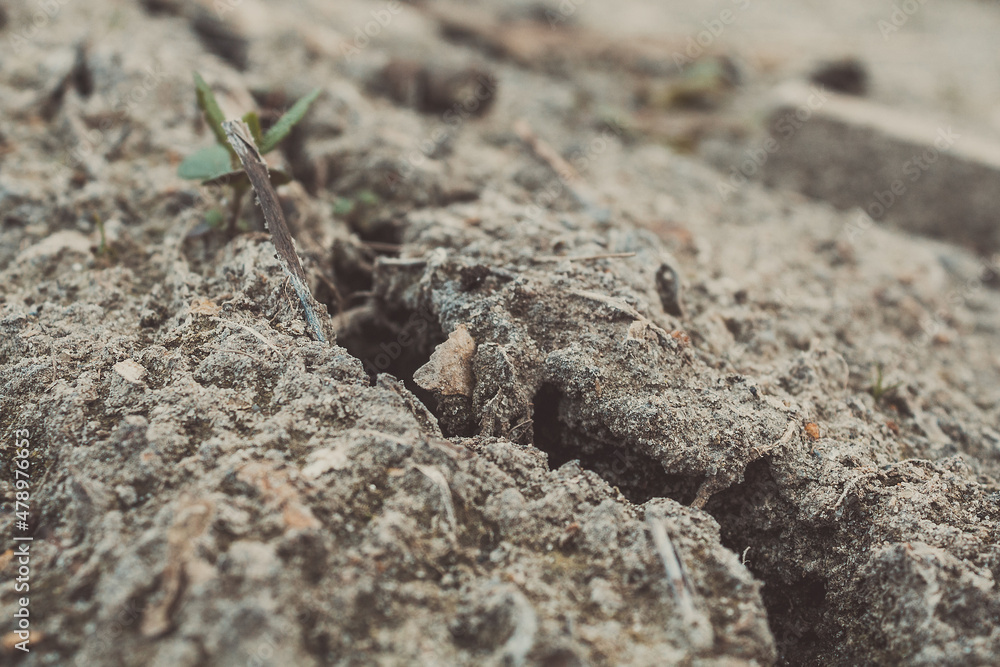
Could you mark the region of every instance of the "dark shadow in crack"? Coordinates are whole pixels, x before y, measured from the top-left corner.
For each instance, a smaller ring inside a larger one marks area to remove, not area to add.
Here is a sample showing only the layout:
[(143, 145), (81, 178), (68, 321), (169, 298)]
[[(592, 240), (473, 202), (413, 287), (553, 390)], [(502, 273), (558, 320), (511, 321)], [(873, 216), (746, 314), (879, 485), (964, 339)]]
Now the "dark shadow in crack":
[(684, 504), (690, 504), (702, 480), (680, 475), (668, 474), (658, 461), (638, 451), (628, 442), (613, 442), (608, 438), (600, 439), (577, 432), (567, 426), (562, 416), (566, 411), (567, 398), (555, 384), (547, 383), (540, 387), (533, 400), (533, 445), (547, 454), (550, 469), (555, 469), (572, 460), (580, 461), (580, 466), (596, 473), (613, 487), (617, 487), (628, 500), (638, 505), (654, 498), (668, 497)]
[(414, 383), (413, 376), (417, 369), (425, 364), (436, 347), (446, 339), (436, 320), (421, 313), (406, 311), (392, 311), (380, 308), (377, 304), (359, 308), (343, 329), (338, 331), (338, 344), (361, 361), (373, 384), (378, 373), (389, 373), (398, 379), (434, 413), (435, 403), (431, 394)]
[(781, 497), (777, 483), (773, 479), (768, 460), (762, 459), (748, 465), (744, 475), (744, 481), (713, 496), (704, 509), (720, 523), (722, 545), (745, 557), (744, 562), (751, 573), (764, 584), (761, 594), (778, 650), (778, 665), (824, 664), (823, 656), (834, 654), (835, 650), (824, 637), (831, 633), (822, 631), (821, 626), (827, 605), (827, 581), (816, 574), (804, 571), (799, 563), (820, 560), (820, 554), (835, 536), (831, 531), (803, 525), (797, 519), (796, 509)]

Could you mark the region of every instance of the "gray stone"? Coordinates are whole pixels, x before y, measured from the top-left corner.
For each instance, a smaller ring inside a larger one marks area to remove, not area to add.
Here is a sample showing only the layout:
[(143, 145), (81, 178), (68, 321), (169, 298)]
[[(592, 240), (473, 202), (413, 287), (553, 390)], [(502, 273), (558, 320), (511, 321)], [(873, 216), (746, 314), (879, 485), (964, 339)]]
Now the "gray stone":
[[(792, 189), (844, 209), (859, 208), (875, 221), (885, 221), (908, 230), (959, 243), (983, 252), (1000, 249), (1000, 145), (975, 136), (946, 121), (937, 122), (862, 99), (792, 84), (781, 89), (768, 127), (778, 146), (767, 157), (763, 167), (763, 179), (766, 184)], [(860, 218), (855, 225), (861, 230), (871, 222)], [(849, 241), (857, 236), (848, 229)]]

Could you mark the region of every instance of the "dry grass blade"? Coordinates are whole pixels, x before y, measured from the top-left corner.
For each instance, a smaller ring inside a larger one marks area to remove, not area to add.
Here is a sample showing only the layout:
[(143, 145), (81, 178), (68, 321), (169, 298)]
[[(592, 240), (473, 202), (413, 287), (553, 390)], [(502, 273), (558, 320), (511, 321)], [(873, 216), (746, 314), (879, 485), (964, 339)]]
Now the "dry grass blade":
[(268, 174), (267, 166), (254, 142), (249, 128), (246, 123), (240, 120), (223, 122), (223, 127), (229, 141), (240, 160), (256, 194), (279, 259), (303, 305), (306, 319), (321, 342), (326, 340), (313, 306), (314, 300), (308, 288), (306, 278), (294, 248), (293, 242)]
[(218, 317), (212, 317), (213, 320), (221, 323), (230, 324), (239, 328), (249, 333), (255, 337), (276, 353), (281, 359), (284, 356), (278, 348), (261, 334), (250, 327), (239, 322)]
[(414, 465), (416, 469), (432, 481), (440, 492), (445, 511), (447, 522), (451, 531), (450, 536), (453, 541), (457, 539), (458, 524), (451, 493), (447, 480), (443, 474), (437, 467), (417, 464)]
[(598, 207), (595, 203), (594, 197), (576, 169), (560, 155), (558, 151), (536, 134), (526, 120), (520, 119), (513, 124), (514, 131), (535, 156), (545, 163), (557, 176), (562, 184), (577, 202), (596, 220), (600, 221), (607, 220), (609, 212)]
[(647, 515), (647, 523), (656, 549), (663, 563), (667, 577), (681, 616), (688, 631), (693, 644), (703, 646), (711, 645), (713, 633), (711, 625), (706, 618), (696, 610), (693, 595), (679, 559), (663, 523), (659, 518)]
[(594, 261), (606, 259), (621, 259), (635, 257), (636, 252), (624, 252), (622, 253), (610, 253), (574, 256), (569, 255), (563, 256), (554, 255), (548, 256), (541, 256), (533, 258), (534, 261), (541, 262), (582, 261)]

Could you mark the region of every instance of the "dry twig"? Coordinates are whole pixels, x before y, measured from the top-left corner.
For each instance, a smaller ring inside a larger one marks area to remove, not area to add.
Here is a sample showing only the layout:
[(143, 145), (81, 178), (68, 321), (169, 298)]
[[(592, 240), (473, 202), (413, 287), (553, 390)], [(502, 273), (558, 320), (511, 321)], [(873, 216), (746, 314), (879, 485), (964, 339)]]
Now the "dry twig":
[(696, 610), (692, 593), (680, 562), (662, 520), (647, 514), (647, 524), (653, 539), (654, 545), (664, 565), (668, 580), (684, 624), (688, 630), (693, 644), (703, 646), (711, 645), (712, 639), (712, 629), (706, 618)]
[(547, 262), (574, 261), (592, 261), (606, 259), (618, 259), (635, 257), (636, 253), (632, 252), (624, 252), (622, 253), (611, 253), (587, 255), (575, 256), (541, 256), (533, 258), (536, 262)]
[(293, 242), (268, 174), (267, 166), (259, 151), (245, 122), (239, 120), (223, 122), (227, 138), (240, 160), (256, 194), (281, 265), (288, 276), (304, 308), (306, 320), (312, 328), (318, 340), (322, 342), (326, 340), (314, 308), (315, 301), (308, 287), (307, 280), (296, 253)]
[(261, 334), (248, 326), (233, 320), (230, 320), (219, 317), (212, 317), (213, 320), (222, 323), (231, 324), (246, 331), (258, 339), (277, 354), (279, 357), (283, 357), (281, 351)]
[(580, 176), (576, 169), (561, 156), (552, 146), (536, 135), (526, 120), (520, 119), (514, 123), (514, 131), (531, 151), (554, 171), (561, 183), (581, 207), (596, 220), (603, 221), (608, 218), (608, 211), (600, 209), (594, 202), (594, 198)]

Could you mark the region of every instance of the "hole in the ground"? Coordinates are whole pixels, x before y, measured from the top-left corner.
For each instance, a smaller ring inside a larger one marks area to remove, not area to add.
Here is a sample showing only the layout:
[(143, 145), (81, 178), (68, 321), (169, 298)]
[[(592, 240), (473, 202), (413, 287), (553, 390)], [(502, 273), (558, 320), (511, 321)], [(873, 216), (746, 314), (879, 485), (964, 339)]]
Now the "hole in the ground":
[(765, 585), (761, 592), (764, 605), (767, 611), (779, 658), (778, 664), (790, 665), (811, 664), (822, 664), (817, 648), (821, 641), (816, 630), (826, 595), (825, 581), (818, 577), (806, 575), (797, 581), (783, 586), (781, 588)]
[(625, 497), (635, 504), (641, 504), (653, 498), (668, 497), (688, 505), (694, 498), (701, 481), (685, 476), (667, 474), (658, 462), (650, 456), (629, 449), (609, 438), (596, 438), (574, 432), (566, 425), (563, 415), (568, 406), (564, 394), (554, 384), (546, 383), (541, 386), (535, 396), (533, 404), (533, 445), (547, 454), (550, 469), (555, 469), (572, 460), (578, 460), (581, 466), (596, 473), (611, 485), (617, 487)]
[(446, 338), (437, 321), (422, 314), (406, 310), (390, 311), (377, 306), (361, 309), (358, 316), (352, 319), (349, 326), (338, 332), (338, 343), (354, 356), (361, 360), (371, 379), (378, 373), (389, 373), (404, 383), (406, 387), (433, 411), (435, 403), (431, 394), (414, 383), (413, 378), (415, 371), (427, 362), (436, 346), (443, 342)]
[(743, 482), (713, 496), (704, 509), (720, 523), (722, 544), (737, 554), (745, 554), (747, 567), (763, 583), (762, 598), (779, 653), (778, 665), (821, 664), (821, 657), (831, 650), (819, 629), (826, 606), (826, 580), (804, 570), (798, 563), (818, 560), (824, 547), (835, 536), (797, 522), (795, 508), (782, 498), (767, 461), (763, 458), (747, 467)]

